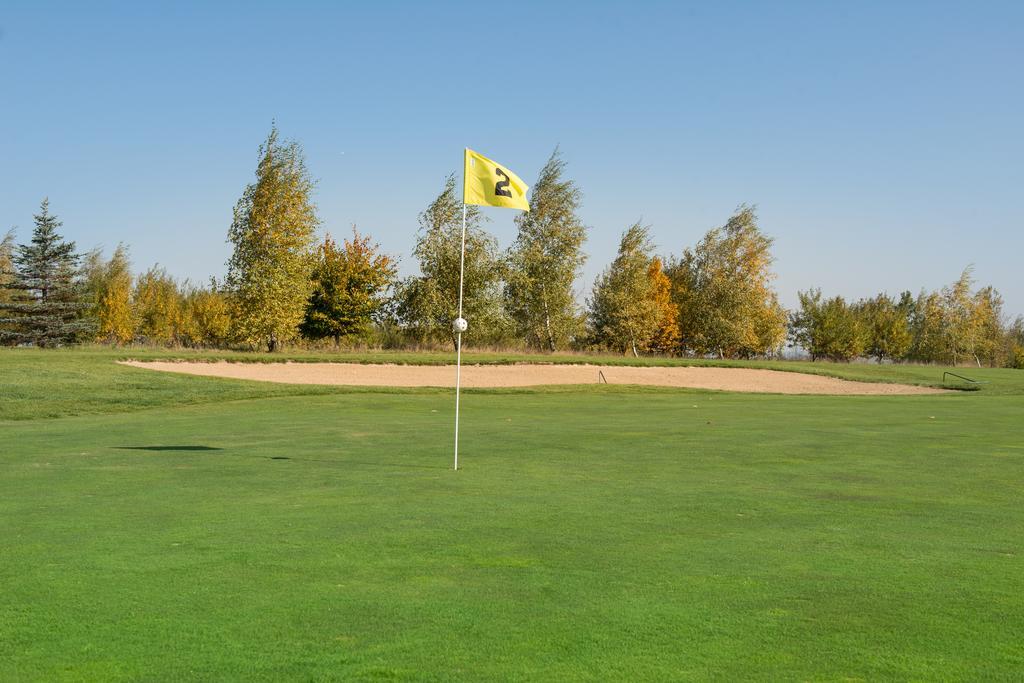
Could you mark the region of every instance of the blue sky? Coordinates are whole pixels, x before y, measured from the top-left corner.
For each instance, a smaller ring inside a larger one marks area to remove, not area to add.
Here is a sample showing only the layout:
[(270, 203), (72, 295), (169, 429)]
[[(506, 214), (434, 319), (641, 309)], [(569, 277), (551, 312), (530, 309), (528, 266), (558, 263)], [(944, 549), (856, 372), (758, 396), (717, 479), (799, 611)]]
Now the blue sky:
[[(23, 242), (42, 196), (65, 222), (64, 233), (84, 248), (129, 243), (137, 271), (158, 262), (177, 276), (200, 280), (224, 274), (231, 209), (255, 169), (257, 148), (275, 118), (283, 135), (304, 144), (325, 230), (343, 236), (354, 222), (402, 260), (402, 273), (411, 273), (416, 216), (459, 166), (466, 145), (505, 163), (530, 184), (557, 143), (584, 193), (583, 218), (590, 227), (583, 292), (614, 255), (621, 232), (637, 218), (651, 224), (660, 253), (680, 253), (744, 202), (758, 205), (762, 229), (775, 238), (777, 287), (784, 304), (794, 305), (797, 291), (814, 286), (850, 297), (941, 287), (973, 263), (978, 280), (1002, 291), (1008, 314), (1024, 313), (1024, 224), (1019, 206), (1024, 190), (1024, 3), (861, 2), (605, 3), (60, 3), (5, 0), (0, 12), (0, 227), (17, 226)], [(513, 211), (492, 209), (490, 227), (505, 247), (514, 238)]]

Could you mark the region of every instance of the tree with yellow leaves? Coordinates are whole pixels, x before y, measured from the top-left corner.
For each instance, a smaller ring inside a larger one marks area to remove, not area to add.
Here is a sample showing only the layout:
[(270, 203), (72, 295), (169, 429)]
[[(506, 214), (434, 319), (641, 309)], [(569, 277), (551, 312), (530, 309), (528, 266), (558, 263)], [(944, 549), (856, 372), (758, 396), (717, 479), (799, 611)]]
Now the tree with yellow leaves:
[(132, 342), (134, 331), (131, 297), (132, 293), (132, 279), (127, 249), (123, 244), (119, 244), (108, 262), (103, 265), (101, 277), (98, 283), (96, 297), (97, 339), (114, 344), (126, 344)]
[(133, 295), (133, 314), (135, 321), (136, 336), (151, 344), (176, 345), (182, 343), (181, 335), (183, 324), (183, 301), (176, 281), (162, 268), (155, 265), (137, 278)]
[(774, 276), (770, 268), (772, 261), (770, 250), (773, 240), (759, 230), (754, 208), (742, 205), (723, 227), (710, 230), (693, 250), (685, 249), (681, 259), (670, 264), (666, 272), (673, 283), (673, 301), (680, 307), (680, 325), (683, 348), (699, 355), (713, 354), (723, 357), (745, 357), (774, 353), (784, 343), (786, 331), (786, 314), (770, 284)]
[(183, 303), (182, 330), (183, 343), (196, 347), (214, 347), (223, 346), (229, 340), (232, 320), (230, 303), (227, 295), (223, 293), (215, 280), (211, 279), (209, 287), (195, 287), (186, 285)]
[(229, 263), (227, 282), (235, 307), (235, 334), (239, 340), (252, 345), (265, 345), (270, 352), (297, 336), (313, 286), (310, 278), (314, 259), (313, 248), (318, 219), (312, 199), (314, 184), (306, 169), (302, 149), (297, 142), (278, 143), (278, 130), (274, 126), (260, 150), (255, 182), (247, 187), (234, 210), (234, 220), (227, 236), (235, 248)]

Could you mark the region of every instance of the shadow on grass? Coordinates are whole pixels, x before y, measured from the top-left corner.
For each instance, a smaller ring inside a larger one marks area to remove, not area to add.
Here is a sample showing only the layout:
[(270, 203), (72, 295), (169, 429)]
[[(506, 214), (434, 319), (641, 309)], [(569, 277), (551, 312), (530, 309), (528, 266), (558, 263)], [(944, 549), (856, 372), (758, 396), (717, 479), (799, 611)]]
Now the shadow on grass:
[[(285, 456), (250, 455), (239, 453), (225, 454), (236, 457), (282, 461), (309, 462), (343, 466), (356, 465), (375, 467), (391, 467), (407, 469), (425, 469), (429, 470), (450, 469), (446, 466), (413, 464), (411, 463), (352, 461), (344, 460), (334, 460)], [(112, 446), (111, 448), (118, 450), (135, 450), (155, 452), (193, 452), (222, 451), (222, 448), (199, 445), (162, 445), (158, 446)]]
[(113, 448), (120, 450), (136, 450), (161, 452), (166, 451), (218, 451), (222, 450), (221, 448), (198, 445), (168, 445), (166, 446), (122, 446)]

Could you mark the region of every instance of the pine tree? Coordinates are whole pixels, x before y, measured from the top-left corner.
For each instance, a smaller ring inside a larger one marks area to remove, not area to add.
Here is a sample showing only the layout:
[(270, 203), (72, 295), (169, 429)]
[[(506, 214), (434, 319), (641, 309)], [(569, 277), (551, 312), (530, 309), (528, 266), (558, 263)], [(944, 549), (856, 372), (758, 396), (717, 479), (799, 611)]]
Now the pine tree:
[(271, 351), (297, 335), (312, 288), (311, 277), (315, 231), (319, 221), (311, 197), (315, 186), (306, 169), (302, 149), (295, 141), (279, 145), (276, 126), (261, 147), (255, 182), (247, 187), (234, 210), (234, 220), (227, 236), (235, 248), (229, 264), (227, 283), (235, 306), (235, 333), (240, 340), (252, 345), (263, 344)]
[(80, 256), (76, 253), (74, 242), (66, 242), (57, 231), (62, 224), (49, 210), (48, 199), (44, 199), (39, 213), (34, 216), (35, 225), (30, 243), (17, 246), (13, 256), (14, 277), (7, 287), (15, 292), (12, 300), (0, 305), (0, 342), (12, 344), (32, 344), (43, 347), (74, 343), (89, 332), (92, 321), (82, 316), (91, 306), (83, 297), (76, 276)]
[(586, 236), (586, 228), (577, 214), (581, 201), (581, 192), (574, 182), (564, 177), (565, 163), (556, 149), (541, 171), (531, 194), (530, 211), (517, 216), (518, 235), (507, 256), (508, 270), (505, 291), (506, 307), (516, 326), (518, 335), (532, 346), (550, 351), (565, 347), (582, 331), (583, 317), (578, 309), (573, 286), (587, 257), (581, 252)]
[[(413, 254), (419, 263), (421, 274), (401, 282), (396, 293), (398, 317), (411, 335), (420, 342), (446, 340), (455, 346), (456, 340), (451, 324), (458, 314), (458, 303), (462, 218), (463, 207), (458, 195), (454, 176), (448, 176), (443, 190), (419, 217), (420, 228)], [(502, 268), (498, 255), (497, 240), (483, 229), (484, 217), (477, 207), (469, 205), (466, 209), (466, 234), (463, 317), (470, 323), (463, 342), (476, 343), (500, 340), (506, 336), (508, 324), (502, 305), (500, 287)]]
[(314, 290), (307, 304), (305, 316), (300, 328), (303, 335), (312, 339), (333, 338), (337, 346), (342, 338), (365, 334), (386, 303), (385, 293), (392, 286), (397, 270), (392, 258), (379, 253), (379, 245), (371, 243), (369, 236), (360, 236), (354, 225), (352, 241), (345, 239), (341, 248), (328, 235), (318, 250), (317, 261), (312, 274)]

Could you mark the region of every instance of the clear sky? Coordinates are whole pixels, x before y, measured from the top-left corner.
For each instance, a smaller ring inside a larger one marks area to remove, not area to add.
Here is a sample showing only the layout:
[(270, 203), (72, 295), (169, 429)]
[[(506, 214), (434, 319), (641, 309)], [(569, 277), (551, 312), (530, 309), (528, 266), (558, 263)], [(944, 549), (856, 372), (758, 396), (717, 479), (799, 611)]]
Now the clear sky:
[[(977, 279), (1002, 291), (1010, 315), (1024, 312), (1024, 3), (946, 2), (575, 2), (553, 3), (53, 2), (6, 0), (0, 4), (0, 227), (17, 226), (23, 242), (44, 195), (82, 249), (127, 242), (137, 271), (158, 262), (177, 276), (200, 280), (224, 274), (232, 206), (254, 174), (257, 149), (275, 118), (283, 136), (301, 141), (317, 186), (323, 229), (342, 236), (353, 222), (402, 260), (402, 273), (411, 273), (416, 217), (460, 164), (466, 145), (499, 160), (530, 184), (557, 143), (584, 193), (583, 217), (590, 229), (583, 292), (614, 255), (621, 232), (637, 218), (651, 224), (660, 252), (678, 254), (744, 202), (758, 205), (762, 229), (775, 238), (777, 285), (783, 304), (794, 305), (797, 291), (814, 286), (849, 297), (940, 287), (973, 263)], [(514, 238), (513, 211), (490, 209), (491, 227), (504, 248)]]

